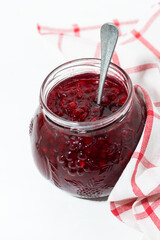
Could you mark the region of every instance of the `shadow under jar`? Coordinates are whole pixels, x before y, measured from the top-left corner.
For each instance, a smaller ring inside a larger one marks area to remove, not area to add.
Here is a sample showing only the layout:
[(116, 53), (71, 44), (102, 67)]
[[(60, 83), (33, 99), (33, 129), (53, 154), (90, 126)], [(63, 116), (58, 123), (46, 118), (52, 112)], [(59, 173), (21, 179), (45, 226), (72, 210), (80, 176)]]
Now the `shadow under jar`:
[(55, 185), (77, 197), (88, 198), (96, 198), (108, 196), (110, 192), (116, 183), (130, 159), (137, 145), (143, 130), (146, 118), (146, 109), (142, 94), (134, 88), (128, 75), (119, 67), (111, 63), (108, 72), (104, 88), (101, 105), (97, 105), (98, 86), (100, 70), (100, 59), (79, 59), (64, 64), (52, 71), (43, 82), (40, 93), (40, 104), (30, 124), (30, 134), (33, 154), (36, 165), (43, 176), (52, 181)]

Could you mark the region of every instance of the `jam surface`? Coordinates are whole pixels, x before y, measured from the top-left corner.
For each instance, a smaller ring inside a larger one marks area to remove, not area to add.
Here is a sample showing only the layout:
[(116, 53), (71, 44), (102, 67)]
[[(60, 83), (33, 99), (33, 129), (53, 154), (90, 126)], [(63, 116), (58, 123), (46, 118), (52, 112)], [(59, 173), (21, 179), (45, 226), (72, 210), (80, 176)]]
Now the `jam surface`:
[(108, 78), (104, 85), (104, 89), (101, 103), (99, 106), (97, 103), (99, 75), (90, 73), (86, 74), (82, 74), (75, 77), (72, 77), (62, 82), (57, 86), (50, 91), (47, 101), (47, 105), (52, 112), (61, 117), (68, 120), (81, 122), (86, 121), (95, 121), (101, 119), (110, 115), (117, 110), (123, 105), (127, 98), (127, 93), (125, 88), (121, 84), (117, 82), (113, 79)]
[[(130, 159), (140, 138), (145, 123), (146, 115), (145, 105), (139, 94), (135, 90), (130, 109), (126, 114), (124, 118), (111, 124), (89, 132), (76, 132), (53, 123), (45, 117), (40, 105), (31, 124), (30, 132), (34, 159), (40, 171), (44, 176), (52, 181), (55, 185), (64, 190), (71, 193), (72, 195), (84, 198), (97, 198), (107, 196), (119, 178)], [(110, 115), (121, 107), (125, 102), (127, 98), (127, 91), (124, 86), (119, 83), (114, 79), (108, 79), (104, 89), (101, 106), (97, 105), (96, 100), (98, 88), (98, 75), (90, 74), (80, 75), (65, 80), (50, 91), (48, 95), (47, 104), (48, 108), (55, 114), (66, 120), (83, 122), (86, 121), (95, 121)]]

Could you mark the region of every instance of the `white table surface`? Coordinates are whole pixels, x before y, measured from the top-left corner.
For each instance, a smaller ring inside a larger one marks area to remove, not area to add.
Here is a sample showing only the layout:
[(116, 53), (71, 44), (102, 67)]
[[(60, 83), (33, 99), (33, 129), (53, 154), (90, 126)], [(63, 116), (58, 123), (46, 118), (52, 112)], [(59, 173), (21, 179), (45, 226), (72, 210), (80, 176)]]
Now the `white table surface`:
[(18, 0), (1, 1), (0, 12), (0, 87), (0, 107), (1, 111), (0, 120), (0, 144), (1, 148), (0, 169), (0, 239), (3, 240), (70, 240), (88, 240), (109, 239), (138, 240), (142, 239), (143, 234), (138, 232), (122, 223), (118, 220), (110, 213), (108, 201), (93, 201), (77, 199), (63, 192), (55, 187), (41, 176), (34, 164), (31, 153), (28, 131), (30, 120), (38, 104), (39, 90), (45, 76), (63, 60), (56, 57), (56, 51), (54, 56), (48, 49), (44, 47), (37, 32), (36, 27), (36, 23), (43, 23), (55, 26), (60, 25), (64, 27), (68, 24), (78, 23), (83, 24), (103, 23), (112, 18), (129, 19), (139, 17), (144, 10), (152, 3), (157, 1), (141, 0), (96, 0), (98, 1), (90, 0), (30, 0), (26, 1)]

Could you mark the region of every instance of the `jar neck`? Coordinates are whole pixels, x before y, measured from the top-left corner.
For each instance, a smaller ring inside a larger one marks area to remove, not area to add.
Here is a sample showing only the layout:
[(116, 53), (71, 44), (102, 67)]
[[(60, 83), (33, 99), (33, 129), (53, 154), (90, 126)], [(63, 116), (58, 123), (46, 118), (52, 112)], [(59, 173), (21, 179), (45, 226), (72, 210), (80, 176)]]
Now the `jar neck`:
[(47, 105), (47, 101), (48, 95), (51, 89), (67, 78), (78, 75), (84, 73), (91, 73), (100, 74), (101, 60), (93, 58), (78, 59), (68, 62), (60, 66), (54, 70), (47, 76), (42, 85), (40, 92), (40, 102), (44, 115), (52, 122), (62, 127), (67, 128), (73, 131), (82, 132), (86, 132), (91, 131), (102, 128), (115, 122), (120, 120), (121, 118), (125, 117), (126, 113), (129, 111), (133, 97), (133, 91), (134, 91), (132, 83), (129, 77), (121, 68), (116, 65), (112, 63), (110, 64), (107, 75), (109, 78), (113, 78), (121, 82), (126, 89), (128, 96), (126, 102), (114, 113), (108, 116), (96, 121), (92, 122), (77, 122), (69, 121), (60, 117), (55, 114), (49, 109)]

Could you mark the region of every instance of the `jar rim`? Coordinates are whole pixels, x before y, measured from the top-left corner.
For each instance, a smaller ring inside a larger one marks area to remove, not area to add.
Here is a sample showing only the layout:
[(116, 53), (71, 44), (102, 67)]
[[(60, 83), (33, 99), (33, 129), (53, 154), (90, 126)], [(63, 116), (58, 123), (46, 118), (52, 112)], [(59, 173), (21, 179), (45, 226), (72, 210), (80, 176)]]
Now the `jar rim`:
[[(133, 94), (133, 85), (129, 76), (128, 75), (122, 68), (115, 64), (111, 62), (109, 66), (108, 73), (110, 69), (114, 70), (122, 74), (125, 79), (127, 80), (128, 88), (128, 94), (126, 102), (115, 112), (108, 116), (98, 120), (92, 122), (90, 121), (81, 122), (73, 121), (68, 120), (60, 117), (53, 113), (48, 107), (46, 101), (45, 94), (45, 89), (46, 85), (54, 80), (53, 76), (62, 71), (70, 67), (79, 66), (83, 66), (84, 64), (88, 66), (94, 66), (91, 64), (98, 64), (98, 68), (100, 68), (101, 59), (97, 58), (82, 58), (78, 59), (75, 59), (64, 63), (59, 66), (50, 72), (45, 79), (40, 89), (40, 102), (42, 109), (42, 110), (48, 119), (52, 122), (62, 127), (69, 128), (73, 131), (84, 132), (102, 128), (107, 125), (109, 125), (116, 121), (126, 114), (126, 113), (129, 109)], [(52, 78), (51, 80), (49, 79)]]

